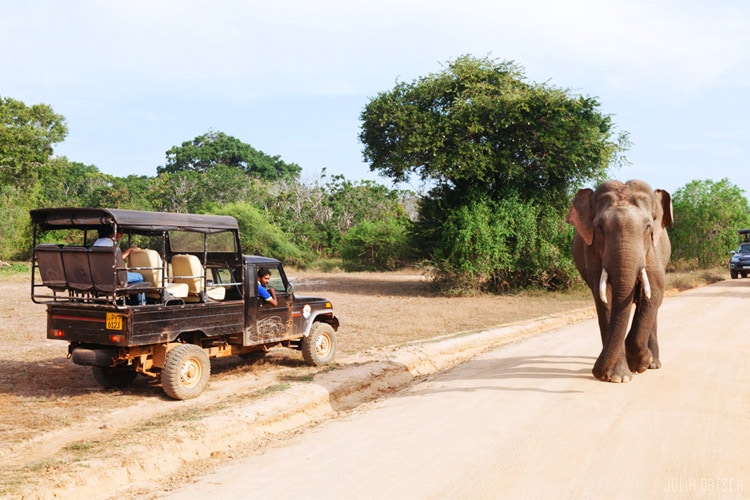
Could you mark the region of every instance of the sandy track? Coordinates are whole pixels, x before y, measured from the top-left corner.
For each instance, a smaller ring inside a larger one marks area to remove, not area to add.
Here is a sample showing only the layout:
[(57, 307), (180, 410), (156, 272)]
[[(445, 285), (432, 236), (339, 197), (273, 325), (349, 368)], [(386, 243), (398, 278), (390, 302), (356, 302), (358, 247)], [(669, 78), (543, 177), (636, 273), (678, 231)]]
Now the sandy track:
[(639, 374), (628, 385), (597, 382), (589, 372), (601, 346), (594, 319), (545, 333), (482, 355), (451, 370), (414, 385), (392, 397), (366, 406), (268, 449), (227, 465), (171, 494), (170, 498), (247, 498), (248, 494), (260, 498), (745, 498), (750, 495), (750, 394), (748, 387), (750, 347), (746, 317), (750, 300), (750, 282), (742, 280), (722, 282), (667, 298), (659, 316), (663, 368)]

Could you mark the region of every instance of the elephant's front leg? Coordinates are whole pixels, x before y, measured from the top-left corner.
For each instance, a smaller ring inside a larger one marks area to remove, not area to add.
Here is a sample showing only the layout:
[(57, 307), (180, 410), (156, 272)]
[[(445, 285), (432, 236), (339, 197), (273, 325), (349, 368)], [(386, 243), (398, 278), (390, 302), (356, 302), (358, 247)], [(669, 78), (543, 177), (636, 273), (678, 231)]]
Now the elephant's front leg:
[(618, 353), (613, 356), (605, 350), (602, 351), (596, 362), (592, 371), (593, 375), (600, 380), (616, 383), (622, 383), (629, 382), (632, 378), (632, 372), (629, 367), (625, 354), (624, 345)]
[(633, 320), (633, 324), (626, 340), (626, 356), (629, 367), (634, 372), (640, 373), (648, 369), (660, 368), (659, 354), (657, 338), (657, 320), (658, 303), (650, 302), (642, 302), (637, 305)]
[(603, 349), (594, 365), (592, 372), (595, 377), (601, 380), (617, 383), (628, 382), (632, 379), (632, 372), (627, 362), (625, 344), (625, 336), (630, 318), (630, 308), (623, 306), (610, 309), (610, 323), (606, 335), (603, 335)]

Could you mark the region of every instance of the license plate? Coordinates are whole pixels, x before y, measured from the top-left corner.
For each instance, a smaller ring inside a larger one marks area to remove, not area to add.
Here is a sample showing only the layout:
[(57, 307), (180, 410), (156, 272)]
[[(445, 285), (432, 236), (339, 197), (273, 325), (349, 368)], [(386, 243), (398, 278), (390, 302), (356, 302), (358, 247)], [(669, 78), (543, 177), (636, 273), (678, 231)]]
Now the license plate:
[(113, 330), (123, 330), (123, 322), (122, 315), (114, 313), (106, 313), (106, 329)]

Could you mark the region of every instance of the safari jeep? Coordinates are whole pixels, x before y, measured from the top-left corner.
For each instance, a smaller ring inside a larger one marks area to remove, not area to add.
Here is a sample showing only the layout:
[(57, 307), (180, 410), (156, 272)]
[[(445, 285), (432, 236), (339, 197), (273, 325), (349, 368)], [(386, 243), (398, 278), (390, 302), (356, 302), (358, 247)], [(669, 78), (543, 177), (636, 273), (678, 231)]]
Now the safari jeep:
[[(32, 210), (33, 249), (31, 289), (32, 301), (47, 305), (47, 338), (67, 341), (69, 356), (75, 364), (91, 366), (94, 378), (104, 387), (122, 387), (132, 382), (138, 374), (159, 379), (167, 396), (182, 400), (197, 397), (207, 387), (211, 368), (210, 359), (228, 356), (259, 358), (274, 345), (298, 349), (308, 365), (321, 365), (333, 361), (339, 324), (330, 302), (323, 298), (296, 296), (279, 260), (241, 254), (238, 222), (230, 216), (165, 213), (97, 208), (49, 208)], [(277, 305), (273, 306), (257, 296), (257, 270), (262, 267), (271, 271), (269, 287), (275, 290)], [(93, 246), (99, 232), (122, 232), (124, 247), (137, 246), (124, 261), (119, 245)], [(128, 272), (141, 274), (143, 282), (128, 284)]]

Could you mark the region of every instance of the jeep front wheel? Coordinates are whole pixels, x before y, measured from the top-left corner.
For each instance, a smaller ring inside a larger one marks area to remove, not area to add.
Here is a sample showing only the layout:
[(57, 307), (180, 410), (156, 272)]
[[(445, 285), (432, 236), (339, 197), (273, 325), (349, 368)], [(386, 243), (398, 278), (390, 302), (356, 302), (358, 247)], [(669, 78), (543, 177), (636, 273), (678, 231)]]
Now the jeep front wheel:
[(312, 327), (308, 336), (301, 339), (301, 350), (306, 364), (313, 366), (323, 365), (332, 362), (335, 354), (336, 346), (336, 339), (335, 332), (332, 326), (326, 323), (320, 322), (316, 322)]
[(181, 400), (191, 399), (200, 395), (207, 385), (210, 374), (210, 361), (203, 349), (196, 345), (190, 344), (180, 344), (172, 349), (167, 353), (161, 375), (162, 386), (165, 393), (171, 398)]

